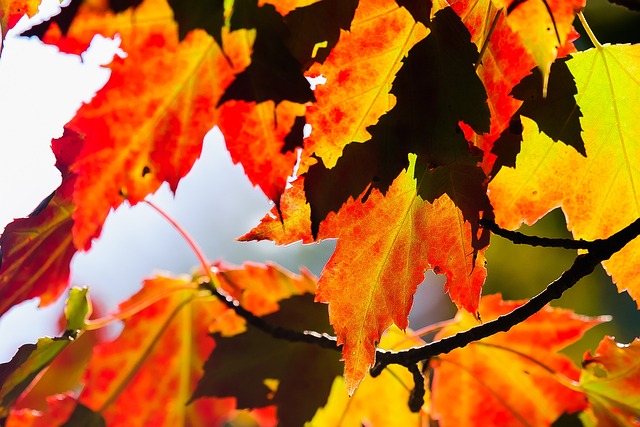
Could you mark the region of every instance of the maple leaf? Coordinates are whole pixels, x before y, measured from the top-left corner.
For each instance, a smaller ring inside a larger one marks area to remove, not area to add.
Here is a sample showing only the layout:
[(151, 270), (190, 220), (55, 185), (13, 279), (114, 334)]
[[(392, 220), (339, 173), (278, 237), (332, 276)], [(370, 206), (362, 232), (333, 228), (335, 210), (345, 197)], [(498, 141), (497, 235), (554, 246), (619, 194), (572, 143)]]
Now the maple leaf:
[(392, 0), (373, 0), (359, 3), (349, 32), (341, 31), (339, 40), (323, 64), (316, 63), (305, 74), (311, 76), (323, 75), (327, 80), (327, 84), (317, 86), (314, 92), (316, 102), (307, 108), (307, 122), (312, 126), (313, 132), (305, 141), (305, 151), (320, 157), (328, 168), (333, 167), (340, 156), (344, 147), (352, 142), (365, 142), (371, 137), (366, 128), (374, 123), (395, 104), (394, 97), (389, 95), (392, 81), (401, 64), (401, 60), (415, 43), (425, 37), (427, 31), (422, 24), (416, 24), (410, 13)]
[(81, 425), (95, 427), (101, 427), (105, 426), (104, 421), (101, 417), (82, 405), (78, 404), (71, 393), (53, 395), (47, 398), (47, 411), (39, 411), (28, 409), (13, 410), (6, 422), (6, 427), (43, 427), (76, 426)]
[(61, 337), (51, 338), (47, 337), (39, 339), (36, 344), (26, 344), (21, 347), (10, 361), (0, 365), (0, 418), (6, 417), (12, 404), (29, 385), (38, 374), (51, 363), (54, 358), (73, 341), (85, 326), (86, 319), (90, 312), (90, 307), (87, 295), (87, 288), (81, 289), (73, 288), (70, 293), (65, 309), (65, 316), (67, 323), (65, 332)]
[[(535, 123), (523, 118), (523, 142), (516, 169), (503, 168), (489, 185), (489, 195), (496, 214), (496, 220), (502, 227), (514, 229), (524, 222), (531, 224), (552, 209), (561, 206), (567, 219), (567, 225), (574, 237), (590, 240), (607, 237), (627, 225), (640, 216), (640, 199), (637, 194), (637, 186), (640, 154), (636, 141), (640, 140), (640, 129), (635, 118), (635, 107), (640, 101), (640, 82), (636, 76), (640, 74), (640, 48), (636, 45), (604, 46), (575, 54), (566, 63), (575, 79), (577, 90), (576, 99), (580, 105), (586, 158), (564, 144), (556, 144), (545, 133), (540, 133)], [(636, 239), (603, 264), (620, 291), (627, 290), (637, 302), (640, 298), (640, 285), (635, 266), (640, 265), (640, 241)], [(562, 122), (570, 117), (557, 117)]]
[(613, 337), (605, 337), (600, 343), (594, 354), (586, 352), (582, 363), (583, 367), (580, 378), (580, 387), (586, 394), (590, 404), (589, 414), (597, 420), (590, 420), (586, 425), (596, 425), (604, 427), (627, 426), (637, 425), (640, 418), (640, 402), (637, 389), (640, 378), (640, 339), (635, 339), (632, 343), (625, 345), (616, 343)]
[[(580, 122), (581, 113), (574, 96), (577, 92), (574, 79), (566, 65), (566, 59), (559, 59), (552, 66), (549, 76), (547, 96), (542, 97), (542, 76), (539, 69), (534, 69), (530, 75), (526, 77), (512, 90), (511, 96), (524, 102), (511, 119), (509, 126), (494, 143), (492, 152), (498, 156), (491, 175), (495, 176), (502, 166), (515, 167), (516, 157), (520, 150), (522, 139), (522, 127), (521, 116), (528, 117), (538, 123), (541, 132), (545, 133), (555, 141), (561, 141), (574, 148), (582, 155), (586, 155)], [(558, 117), (567, 118), (559, 122)]]
[[(508, 2), (485, 0), (477, 1), (455, 0), (450, 2), (452, 7), (461, 18), (471, 33), (473, 41), (482, 52), (480, 62), (476, 64), (478, 75), (483, 82), (488, 94), (488, 103), (491, 113), (491, 127), (488, 133), (479, 135), (466, 125), (462, 125), (466, 137), (484, 152), (483, 169), (488, 174), (494, 169), (495, 155), (492, 151), (493, 145), (503, 131), (508, 129), (512, 117), (521, 105), (521, 101), (511, 96), (511, 91), (530, 71), (537, 64), (533, 56), (527, 49), (523, 40), (529, 36), (517, 31), (520, 24), (514, 20), (515, 16), (506, 16), (503, 9)], [(557, 56), (562, 56), (575, 51), (572, 32), (570, 38), (568, 35)], [(546, 22), (550, 19), (548, 14), (544, 16), (539, 16), (527, 24), (547, 30)], [(518, 4), (517, 10), (526, 5), (513, 1)], [(542, 2), (528, 1), (527, 3), (539, 3), (544, 7)]]
[[(463, 182), (471, 182), (472, 191), (466, 192), (462, 185), (438, 185), (439, 177), (427, 177), (420, 193), (423, 199), (433, 201), (445, 192), (460, 206), (466, 219), (473, 224), (476, 231), (479, 211), (489, 211), (490, 207), (481, 187), (486, 178), (479, 168), (476, 174), (472, 170), (481, 159), (469, 153), (468, 144), (458, 126), (459, 121), (466, 122), (479, 132), (489, 129), (489, 111), (486, 105), (486, 93), (472, 66), (477, 57), (475, 46), (469, 41), (470, 35), (455, 13), (449, 8), (437, 12), (431, 26), (431, 34), (412, 47), (393, 83), (391, 93), (398, 97), (397, 104), (373, 126), (366, 129), (372, 134), (371, 140), (363, 144), (352, 144), (346, 147), (336, 166), (329, 169), (321, 162), (310, 167), (305, 179), (305, 192), (311, 207), (312, 233), (316, 235), (321, 222), (330, 211), (336, 212), (349, 197), (356, 198), (366, 190), (377, 188), (384, 194), (391, 183), (408, 164), (408, 153), (418, 154), (416, 176), (444, 174), (450, 180), (457, 175), (450, 171), (464, 165), (467, 170)], [(478, 201), (474, 203), (463, 203), (462, 199)], [(449, 55), (454, 50), (457, 55)]]
[(424, 273), (428, 268), (447, 276), (446, 289), (455, 303), (475, 313), (486, 274), (483, 249), (476, 252), (472, 246), (473, 238), (470, 224), (463, 219), (461, 212), (447, 195), (442, 195), (432, 203), (423, 200), (418, 196), (424, 180), (416, 181), (413, 170), (415, 159), (413, 155), (410, 167), (401, 173), (384, 196), (377, 190), (373, 190), (367, 200), (351, 200), (336, 214), (331, 213), (321, 226), (319, 238), (338, 237), (338, 242), (334, 253), (326, 265), (318, 284), (317, 300), (329, 303), (330, 319), (340, 344), (344, 343), (345, 379), (348, 391), (352, 393), (374, 362), (376, 344), (384, 331), (393, 323), (403, 330), (408, 326), (407, 319), (417, 286), (424, 280)]
[[(527, 320), (515, 326), (507, 333), (500, 333), (437, 357), (432, 363), (434, 374), (432, 386), (432, 400), (434, 416), (443, 427), (464, 425), (515, 426), (528, 425), (549, 426), (563, 413), (573, 413), (586, 408), (585, 394), (579, 393), (571, 383), (578, 378), (578, 370), (567, 357), (557, 352), (576, 341), (589, 329), (607, 319), (579, 316), (568, 310), (552, 308), (548, 306)], [(491, 295), (483, 297), (478, 310), (484, 321), (492, 320), (522, 305), (524, 301), (503, 301), (500, 295)], [(477, 325), (477, 321), (468, 313), (461, 311), (456, 315), (455, 322), (438, 333), (436, 339), (449, 336)]]
[[(390, 365), (376, 378), (369, 377), (365, 378), (353, 395), (349, 398), (343, 377), (337, 377), (334, 381), (327, 403), (324, 407), (319, 409), (309, 424), (311, 426), (332, 426), (336, 425), (355, 426), (367, 425), (380, 426), (402, 426), (419, 425), (420, 414), (411, 412), (407, 404), (410, 392), (414, 385), (411, 373), (406, 368), (396, 365)], [(381, 348), (392, 349), (397, 351), (423, 345), (424, 341), (417, 337), (407, 335), (395, 327), (391, 327), (383, 335), (380, 344)], [(384, 402), (384, 405), (376, 405), (371, 402)]]
[(540, 1), (514, 0), (493, 0), (494, 4), (498, 7), (507, 9), (506, 20), (509, 25), (519, 36), (523, 44), (532, 55), (541, 71), (544, 83), (543, 93), (546, 93), (547, 81), (551, 65), (558, 56), (559, 49), (568, 41), (573, 28), (572, 24), (576, 17), (576, 14), (584, 8), (587, 0), (548, 0), (544, 2)]
[(7, 225), (0, 239), (2, 259), (0, 270), (0, 315), (4, 314), (8, 309), (21, 302), (36, 297), (40, 297), (40, 307), (53, 303), (67, 289), (69, 280), (69, 264), (76, 251), (71, 238), (71, 230), (73, 225), (72, 214), (75, 209), (71, 196), (76, 179), (76, 174), (69, 170), (82, 147), (83, 141), (79, 135), (66, 128), (63, 136), (52, 141), (52, 149), (57, 159), (56, 166), (62, 174), (62, 182), (59, 188), (46, 199), (26, 218), (18, 219)]
[[(305, 109), (304, 105), (284, 101), (276, 105), (271, 101), (266, 101), (256, 105), (254, 102), (236, 101), (227, 101), (220, 108), (218, 125), (225, 137), (225, 143), (234, 163), (241, 163), (247, 176), (253, 184), (258, 184), (267, 197), (279, 205), (279, 200), (286, 187), (287, 179), (292, 173), (297, 160), (297, 154), (294, 150), (285, 150), (287, 138), (291, 133), (297, 119), (304, 118)], [(248, 141), (255, 141), (252, 149), (248, 151)], [(302, 129), (298, 129), (300, 144), (302, 141)]]
[[(248, 325), (246, 332), (230, 337), (214, 334), (215, 348), (204, 366), (204, 374), (193, 395), (194, 400), (203, 396), (226, 397), (236, 397), (238, 408), (252, 408), (276, 404), (279, 426), (298, 426), (311, 419), (317, 408), (325, 404), (334, 379), (343, 370), (336, 351), (304, 343), (276, 340), (268, 334)], [(314, 303), (311, 293), (280, 301), (280, 310), (263, 318), (268, 324), (296, 330), (311, 330), (320, 333), (331, 333), (325, 305)], [(278, 383), (270, 387), (268, 381), (276, 379)]]
[[(209, 298), (197, 298), (197, 287), (185, 278), (157, 277), (146, 281), (142, 290), (120, 306), (120, 312), (130, 310), (150, 299), (165, 297), (125, 320), (123, 333), (113, 341), (104, 343), (96, 347), (85, 375), (85, 386), (78, 399), (80, 403), (102, 415), (109, 425), (142, 425), (147, 424), (172, 426), (187, 420), (206, 420), (212, 423), (226, 421), (235, 407), (231, 400), (215, 400), (196, 402), (189, 407), (185, 406), (192, 391), (192, 387), (202, 373), (201, 366), (213, 346), (213, 342), (201, 339), (208, 331), (209, 326), (226, 310), (220, 303)], [(138, 396), (153, 395), (153, 400), (140, 407)]]
[(188, 172), (201, 151), (202, 139), (215, 120), (215, 106), (236, 72), (247, 66), (250, 54), (247, 39), (251, 40), (251, 32), (237, 31), (224, 38), (230, 52), (225, 56), (215, 41), (202, 31), (193, 31), (183, 42), (178, 43), (178, 32), (169, 7), (163, 0), (146, 0), (136, 8), (116, 15), (80, 10), (69, 30), (66, 38), (57, 38), (54, 31), (44, 38), (47, 42), (62, 45), (85, 46), (97, 32), (109, 37), (118, 32), (128, 56), (111, 65), (111, 79), (89, 104), (83, 106), (68, 126), (85, 135), (85, 146), (71, 169), (78, 174), (73, 197), (77, 208), (74, 213), (74, 242), (77, 248), (87, 249), (99, 230), (110, 209), (118, 207), (125, 199), (134, 205), (166, 181), (174, 191), (179, 180)]
[[(120, 313), (135, 313), (124, 320), (124, 329), (121, 335), (113, 341), (96, 346), (85, 377), (85, 386), (78, 399), (80, 403), (103, 416), (108, 425), (142, 425), (147, 424), (172, 426), (183, 422), (214, 424), (231, 420), (237, 415), (235, 400), (210, 398), (190, 399), (198, 381), (203, 376), (203, 364), (217, 343), (205, 337), (212, 330), (226, 336), (236, 334), (244, 329), (243, 321), (211, 295), (202, 291), (187, 277), (159, 277), (145, 281), (143, 288), (129, 300), (120, 305)], [(216, 276), (225, 290), (243, 300), (244, 308), (260, 314), (280, 307), (271, 299), (303, 293), (314, 287), (314, 280), (306, 273), (300, 277), (272, 266), (261, 266), (250, 264), (242, 268), (218, 266)], [(138, 396), (153, 395), (153, 403), (141, 409)], [(260, 298), (263, 289), (272, 289), (274, 294)]]
[(2, 33), (2, 41), (6, 36), (7, 32), (14, 27), (17, 23), (25, 14), (29, 17), (31, 17), (37, 13), (41, 0), (0, 0), (0, 26)]

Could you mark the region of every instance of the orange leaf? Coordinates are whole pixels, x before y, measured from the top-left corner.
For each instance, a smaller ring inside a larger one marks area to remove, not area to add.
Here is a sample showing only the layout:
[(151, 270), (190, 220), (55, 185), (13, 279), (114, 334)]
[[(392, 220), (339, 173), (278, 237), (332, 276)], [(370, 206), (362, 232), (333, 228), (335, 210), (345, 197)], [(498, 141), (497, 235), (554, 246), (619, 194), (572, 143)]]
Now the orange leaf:
[(297, 8), (308, 6), (315, 3), (320, 0), (259, 0), (257, 5), (261, 6), (265, 4), (273, 4), (278, 12), (283, 16), (287, 14), (293, 10)]
[(340, 39), (324, 63), (312, 66), (306, 74), (310, 76), (323, 75), (327, 80), (326, 84), (317, 86), (314, 93), (317, 102), (308, 107), (307, 119), (312, 128), (311, 136), (305, 140), (305, 151), (319, 156), (328, 168), (333, 167), (346, 145), (352, 142), (364, 142), (372, 138), (366, 128), (376, 123), (380, 117), (395, 105), (395, 97), (389, 94), (394, 76), (401, 66), (401, 61), (413, 45), (425, 37), (427, 31), (423, 25), (417, 23), (406, 9), (399, 7), (395, 0), (373, 0), (359, 3), (349, 32), (341, 31)]
[(612, 337), (605, 337), (600, 343), (594, 355), (588, 352), (584, 355), (583, 368), (580, 379), (580, 384), (589, 401), (591, 415), (598, 420), (592, 424), (602, 427), (635, 426), (639, 425), (640, 411), (640, 404), (638, 387), (640, 383), (640, 340), (636, 339), (631, 343), (626, 345), (616, 343)]
[[(462, 19), (472, 35), (472, 40), (478, 47), (479, 52), (485, 44), (487, 45), (477, 69), (487, 91), (489, 107), (491, 111), (491, 128), (488, 134), (476, 135), (468, 126), (464, 126), (466, 136), (485, 152), (483, 168), (487, 174), (492, 170), (496, 154), (491, 152), (494, 143), (501, 133), (508, 128), (510, 119), (522, 103), (510, 95), (511, 91), (530, 71), (536, 64), (536, 57), (527, 50), (527, 46), (533, 46), (531, 29), (522, 29), (526, 26), (546, 32), (549, 27), (555, 39), (555, 32), (552, 25), (548, 26), (549, 15), (539, 17), (535, 20), (529, 20), (528, 10), (531, 8), (538, 12), (539, 7), (544, 8), (543, 1), (524, 1), (508, 17), (502, 9), (508, 2), (485, 0), (481, 1), (453, 0), (450, 5)], [(572, 43), (573, 39), (564, 32), (572, 29), (571, 24), (576, 11), (568, 22), (567, 7), (577, 2), (549, 1), (555, 18), (557, 13), (561, 22), (560, 32), (564, 41), (559, 55), (555, 54), (549, 63), (540, 64), (547, 74), (555, 56), (562, 56), (575, 51)], [(546, 62), (550, 59), (549, 52), (559, 43), (555, 40), (554, 46), (545, 48)], [(497, 18), (495, 26), (488, 42), (487, 37)], [(522, 16), (528, 18), (523, 21)]]
[[(238, 318), (214, 297), (198, 291), (198, 286), (187, 278), (156, 277), (145, 282), (142, 290), (120, 306), (121, 314), (144, 307), (145, 301), (158, 301), (125, 319), (124, 330), (116, 340), (98, 345), (90, 362), (85, 379), (86, 384), (79, 398), (80, 403), (102, 414), (109, 426), (134, 425), (174, 426), (187, 421), (207, 425), (221, 424), (237, 416), (235, 400), (230, 398), (220, 399), (207, 398), (197, 399), (188, 404), (198, 381), (203, 375), (203, 366), (216, 343), (206, 335), (215, 330), (225, 336), (238, 334)], [(270, 298), (283, 298), (303, 293), (314, 287), (314, 279), (307, 274), (299, 276), (274, 267), (249, 264), (243, 267), (218, 267), (218, 279), (226, 291), (239, 297), (250, 311), (258, 313), (279, 308)], [(275, 296), (266, 295), (262, 299), (257, 295), (270, 288)], [(148, 404), (140, 406), (141, 396)]]
[[(586, 407), (585, 395), (577, 391), (574, 382), (578, 376), (578, 370), (569, 359), (558, 351), (576, 341), (589, 329), (605, 320), (604, 318), (591, 318), (575, 315), (570, 310), (556, 309), (548, 306), (527, 320), (515, 326), (508, 332), (498, 334), (437, 357), (432, 363), (434, 377), (432, 386), (434, 415), (443, 427), (467, 425), (500, 426), (519, 426), (523, 425), (550, 426), (561, 414), (579, 411)], [(501, 295), (489, 295), (482, 299), (478, 311), (484, 321), (491, 320), (522, 305), (524, 301), (502, 301)], [(456, 316), (456, 322), (441, 331), (436, 338), (449, 336), (477, 325), (477, 321), (468, 313), (461, 311)]]
[[(363, 425), (380, 426), (415, 426), (420, 425), (420, 414), (411, 412), (407, 403), (409, 398), (410, 390), (414, 388), (414, 381), (410, 372), (404, 367), (397, 365), (390, 365), (376, 378), (366, 377), (352, 396), (348, 396), (343, 378), (339, 377), (334, 380), (328, 402), (323, 408), (319, 409), (309, 425), (313, 427), (332, 426), (359, 426)], [(424, 341), (416, 337), (407, 339), (407, 334), (392, 326), (383, 336), (380, 345), (383, 348), (397, 351), (423, 345)], [(378, 405), (374, 402), (385, 402)]]
[(178, 43), (177, 24), (172, 20), (173, 12), (164, 0), (147, 0), (135, 9), (116, 14), (95, 13), (82, 8), (61, 43), (87, 44), (95, 32), (110, 36), (118, 32), (128, 57), (111, 65), (111, 79), (89, 104), (82, 107), (69, 125), (86, 136), (85, 146), (72, 169), (78, 174), (73, 200), (77, 207), (74, 213), (74, 241), (77, 248), (88, 249), (92, 238), (96, 237), (110, 209), (117, 207), (126, 200), (134, 205), (166, 181), (174, 191), (179, 180), (188, 172), (200, 154), (203, 138), (214, 122), (216, 105), (235, 73), (248, 65), (252, 31), (240, 30), (224, 36), (225, 46), (229, 48), (228, 60), (213, 39), (203, 31), (192, 31), (182, 43)]
[(71, 393), (67, 394), (60, 394), (51, 396), (47, 398), (47, 411), (43, 412), (30, 409), (25, 409), (13, 410), (10, 414), (7, 420), (6, 427), (58, 427), (63, 425), (69, 418), (73, 412), (76, 406), (76, 402)]
[[(253, 102), (237, 101), (232, 100), (226, 102), (221, 106), (218, 124), (225, 137), (225, 143), (234, 163), (242, 163), (246, 174), (253, 184), (259, 185), (267, 197), (278, 204), (281, 195), (284, 191), (288, 178), (292, 173), (297, 160), (297, 154), (295, 149), (286, 149), (286, 139), (291, 131), (297, 118), (303, 119), (305, 112), (304, 105), (283, 101), (276, 105), (273, 101), (267, 101), (257, 104)], [(302, 129), (292, 129), (300, 134), (296, 137), (302, 142)]]
[(275, 207), (262, 218), (259, 224), (248, 233), (238, 238), (239, 241), (266, 240), (270, 240), (279, 245), (283, 245), (300, 241), (304, 243), (310, 243), (314, 241), (311, 231), (311, 213), (309, 204), (307, 202), (304, 189), (304, 175), (291, 183), (291, 187), (287, 189), (280, 199), (280, 211)]
[(546, 91), (546, 80), (549, 74), (551, 65), (558, 56), (559, 49), (568, 42), (573, 29), (572, 24), (576, 17), (576, 14), (584, 8), (587, 0), (549, 0), (545, 1), (499, 0), (494, 0), (494, 5), (507, 10), (506, 21), (514, 32), (518, 34), (523, 44), (532, 55), (536, 63), (542, 72), (545, 83), (543, 92)]
[(25, 14), (29, 17), (31, 17), (37, 13), (41, 0), (0, 0), (0, 25), (2, 32), (3, 41), (8, 31), (15, 26), (15, 25)]
[[(145, 282), (143, 289), (119, 307), (122, 312), (158, 295), (176, 289), (166, 297), (124, 321), (124, 330), (116, 340), (96, 346), (85, 377), (85, 386), (79, 398), (80, 402), (103, 415), (108, 425), (144, 425), (171, 426), (183, 423), (186, 418), (198, 419), (212, 423), (226, 420), (235, 407), (232, 400), (218, 400), (198, 401), (186, 407), (196, 382), (202, 374), (202, 365), (213, 348), (213, 340), (205, 339), (210, 326), (225, 309), (221, 304), (210, 298), (197, 298), (197, 291), (194, 284), (189, 290), (190, 282), (183, 278), (158, 277)], [(145, 405), (140, 405), (141, 400), (146, 401)]]
[(407, 317), (413, 303), (413, 296), (427, 269), (432, 268), (437, 273), (447, 275), (447, 287), (453, 302), (475, 313), (486, 274), (483, 249), (474, 256), (471, 227), (448, 196), (443, 195), (431, 204), (417, 196), (421, 185), (415, 186), (414, 169), (415, 156), (411, 156), (411, 166), (396, 179), (384, 197), (375, 189), (364, 203), (361, 199), (349, 201), (337, 214), (331, 213), (320, 227), (320, 238), (339, 238), (336, 250), (324, 269), (318, 285), (317, 300), (329, 303), (330, 319), (340, 343), (344, 343), (345, 379), (348, 391), (352, 394), (374, 361), (376, 344), (384, 331), (394, 322), (401, 329), (407, 328)]
[(317, 278), (304, 268), (299, 275), (294, 275), (271, 263), (263, 264), (248, 262), (243, 264), (242, 268), (232, 267), (221, 263), (217, 264), (218, 272), (217, 277), (223, 287), (240, 302), (242, 306), (256, 315), (261, 316), (275, 312), (279, 309), (278, 301), (285, 299), (293, 295), (301, 295), (305, 293), (315, 293)]

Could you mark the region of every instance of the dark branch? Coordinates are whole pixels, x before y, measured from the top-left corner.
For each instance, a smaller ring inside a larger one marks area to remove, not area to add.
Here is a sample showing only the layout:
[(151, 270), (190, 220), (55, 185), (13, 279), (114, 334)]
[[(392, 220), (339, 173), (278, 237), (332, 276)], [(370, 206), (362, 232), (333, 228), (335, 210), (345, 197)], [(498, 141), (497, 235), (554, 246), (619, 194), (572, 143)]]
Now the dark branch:
[(413, 390), (411, 391), (408, 403), (410, 410), (415, 413), (419, 412), (424, 404), (425, 386), (424, 381), (424, 377), (417, 364), (413, 364), (408, 367), (409, 371), (412, 373), (415, 385)]
[(397, 364), (409, 366), (418, 362), (441, 354), (445, 354), (457, 348), (462, 348), (470, 343), (493, 335), (499, 332), (505, 332), (536, 313), (553, 300), (558, 298), (582, 278), (590, 274), (599, 263), (608, 259), (615, 253), (619, 251), (628, 243), (640, 234), (640, 218), (633, 223), (606, 239), (594, 241), (588, 253), (578, 255), (571, 267), (543, 291), (518, 308), (493, 320), (452, 336), (426, 344), (424, 346), (399, 352), (385, 351), (377, 351), (376, 363), (371, 370), (373, 376), (390, 364)]
[(531, 246), (548, 247), (571, 249), (592, 249), (600, 241), (586, 241), (581, 239), (576, 240), (565, 238), (552, 238), (533, 236), (529, 236), (519, 232), (507, 230), (500, 227), (492, 220), (480, 219), (479, 223), (482, 227), (491, 231), (491, 232), (508, 240), (515, 244), (522, 244)]
[(224, 304), (238, 315), (246, 320), (249, 324), (274, 337), (274, 338), (281, 339), (293, 342), (302, 342), (317, 345), (323, 348), (342, 351), (342, 346), (337, 346), (336, 338), (327, 334), (323, 334), (313, 331), (298, 331), (280, 327), (270, 324), (260, 317), (255, 315), (241, 306), (238, 301), (233, 298), (214, 286), (208, 280), (200, 283), (200, 287), (209, 291)]
[[(569, 269), (537, 295), (518, 308), (496, 319), (449, 337), (414, 348), (397, 352), (381, 350), (376, 351), (376, 363), (371, 370), (371, 375), (376, 378), (389, 364), (398, 364), (407, 367), (413, 375), (416, 386), (410, 395), (409, 406), (414, 409), (424, 398), (424, 379), (418, 367), (418, 363), (438, 355), (447, 353), (500, 332), (505, 332), (532, 316), (553, 300), (558, 298), (581, 279), (590, 274), (599, 263), (608, 259), (640, 234), (640, 218), (608, 238), (592, 241), (539, 238), (501, 229), (494, 222), (482, 221), (483, 226), (515, 243), (549, 247), (565, 247), (571, 249), (588, 249), (587, 253), (578, 255)], [(253, 326), (276, 338), (296, 342), (303, 342), (317, 345), (323, 348), (341, 351), (343, 346), (337, 345), (336, 338), (328, 335), (310, 331), (301, 332), (272, 325), (245, 309), (234, 299), (212, 285), (209, 281), (201, 282), (201, 287), (208, 290), (223, 303)]]

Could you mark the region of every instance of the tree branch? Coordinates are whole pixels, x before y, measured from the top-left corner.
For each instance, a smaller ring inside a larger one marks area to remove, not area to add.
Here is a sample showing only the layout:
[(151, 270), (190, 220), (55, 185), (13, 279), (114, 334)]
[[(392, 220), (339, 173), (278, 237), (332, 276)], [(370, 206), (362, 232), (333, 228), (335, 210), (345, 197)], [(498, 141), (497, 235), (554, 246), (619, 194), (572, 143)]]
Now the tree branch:
[[(572, 249), (588, 249), (587, 253), (578, 255), (569, 269), (537, 295), (518, 308), (493, 320), (446, 338), (428, 343), (420, 347), (399, 351), (376, 350), (376, 362), (371, 371), (372, 376), (378, 376), (387, 365), (398, 364), (407, 367), (413, 375), (416, 386), (412, 392), (410, 399), (410, 405), (416, 406), (419, 399), (415, 395), (421, 391), (418, 382), (422, 384), (422, 396), (424, 392), (423, 379), (419, 380), (416, 371), (423, 378), (417, 367), (418, 362), (449, 352), (498, 333), (507, 331), (536, 313), (553, 300), (558, 298), (581, 279), (590, 274), (599, 263), (608, 259), (640, 234), (640, 218), (608, 238), (591, 241), (541, 238), (501, 229), (493, 222), (483, 221), (483, 226), (515, 243), (549, 247), (562, 247)], [(335, 337), (312, 331), (297, 331), (272, 325), (245, 309), (233, 298), (214, 286), (206, 277), (200, 285), (203, 289), (207, 289), (223, 303), (253, 326), (278, 339), (313, 344), (328, 349), (342, 351), (342, 345), (338, 345)]]
[(209, 291), (224, 304), (238, 315), (243, 318), (251, 325), (276, 338), (294, 342), (302, 342), (316, 345), (326, 349), (341, 351), (343, 346), (337, 345), (336, 338), (326, 334), (313, 331), (298, 331), (273, 325), (267, 322), (262, 318), (255, 315), (241, 306), (238, 301), (220, 289), (216, 288), (205, 276), (200, 284), (200, 287)]
[(590, 274), (599, 263), (608, 259), (615, 253), (619, 251), (628, 243), (640, 234), (640, 218), (631, 224), (608, 238), (591, 242), (588, 253), (578, 255), (569, 269), (553, 282), (544, 290), (521, 306), (508, 313), (488, 322), (446, 338), (426, 344), (420, 347), (398, 352), (377, 350), (376, 363), (371, 370), (372, 375), (378, 375), (388, 364), (399, 364), (407, 367), (420, 361), (464, 347), (473, 341), (477, 341), (500, 332), (505, 332), (536, 313), (553, 300), (558, 298), (582, 278)]
[(492, 220), (480, 219), (479, 222), (480, 226), (491, 231), (493, 233), (510, 241), (515, 244), (522, 244), (531, 246), (563, 248), (568, 249), (590, 249), (594, 247), (598, 241), (586, 241), (581, 239), (577, 240), (566, 238), (552, 238), (533, 236), (529, 236), (519, 232), (507, 230), (500, 227)]

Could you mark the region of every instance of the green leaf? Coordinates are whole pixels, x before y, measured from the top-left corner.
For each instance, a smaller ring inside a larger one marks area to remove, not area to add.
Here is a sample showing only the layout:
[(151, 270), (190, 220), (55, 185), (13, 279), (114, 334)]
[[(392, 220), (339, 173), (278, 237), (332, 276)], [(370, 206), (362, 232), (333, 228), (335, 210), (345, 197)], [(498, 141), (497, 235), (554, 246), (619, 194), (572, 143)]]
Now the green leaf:
[(37, 375), (52, 362), (59, 353), (77, 337), (79, 331), (85, 327), (85, 321), (90, 309), (87, 294), (87, 288), (81, 290), (72, 288), (65, 310), (65, 316), (67, 320), (66, 332), (61, 337), (51, 338), (47, 337), (39, 339), (36, 344), (26, 344), (20, 347), (18, 351), (10, 361), (0, 365), (0, 418), (8, 415), (11, 405), (30, 384)]

